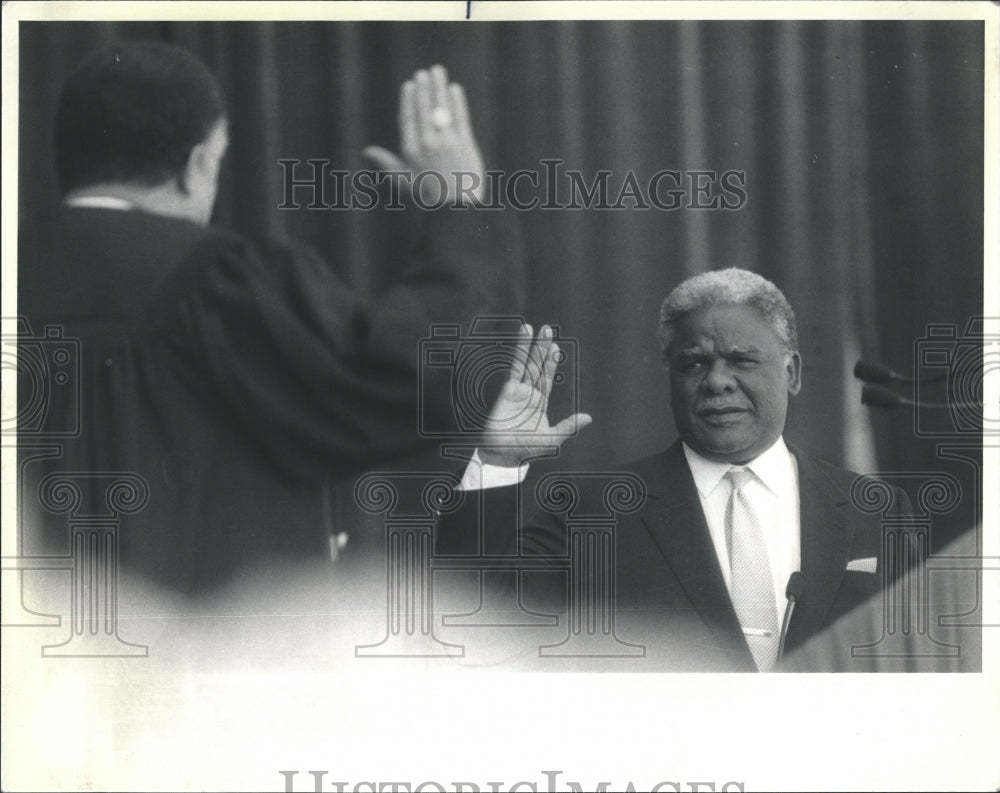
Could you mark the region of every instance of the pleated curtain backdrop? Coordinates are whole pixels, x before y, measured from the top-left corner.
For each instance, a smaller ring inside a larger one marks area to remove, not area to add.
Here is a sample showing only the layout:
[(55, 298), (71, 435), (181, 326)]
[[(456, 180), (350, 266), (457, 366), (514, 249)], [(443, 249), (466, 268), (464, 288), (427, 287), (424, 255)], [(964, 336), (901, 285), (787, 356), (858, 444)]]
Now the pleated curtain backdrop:
[[(398, 149), (396, 118), (399, 85), (418, 68), (441, 62), (467, 90), (474, 126), (490, 169), (543, 171), (540, 160), (552, 157), (591, 181), (599, 171), (610, 171), (613, 196), (629, 171), (643, 184), (660, 169), (745, 172), (746, 204), (737, 210), (537, 210), (521, 213), (528, 256), (527, 318), (535, 324), (556, 323), (579, 347), (579, 404), (596, 422), (565, 451), (566, 465), (603, 465), (656, 451), (674, 438), (667, 385), (654, 338), (658, 307), (665, 294), (686, 275), (733, 265), (750, 268), (778, 282), (797, 311), (804, 364), (804, 391), (792, 402), (786, 438), (833, 461), (864, 471), (940, 468), (933, 443), (915, 436), (910, 413), (875, 413), (860, 404), (860, 384), (850, 376), (855, 359), (865, 357), (910, 371), (914, 345), (928, 322), (964, 323), (982, 307), (983, 23), (972, 22), (646, 22), (420, 23), (26, 23), (20, 24), (20, 198), (22, 211), (42, 209), (57, 199), (48, 130), (58, 85), (72, 65), (95, 46), (119, 39), (159, 39), (181, 43), (203, 58), (223, 84), (230, 108), (230, 145), (215, 221), (249, 234), (265, 233), (305, 240), (323, 253), (359, 288), (373, 290), (390, 280), (406, 253), (412, 218), (389, 212), (282, 210), (283, 158), (325, 158), (344, 171), (367, 166), (358, 153), (368, 143)], [(561, 416), (572, 400), (557, 392), (552, 411)]]

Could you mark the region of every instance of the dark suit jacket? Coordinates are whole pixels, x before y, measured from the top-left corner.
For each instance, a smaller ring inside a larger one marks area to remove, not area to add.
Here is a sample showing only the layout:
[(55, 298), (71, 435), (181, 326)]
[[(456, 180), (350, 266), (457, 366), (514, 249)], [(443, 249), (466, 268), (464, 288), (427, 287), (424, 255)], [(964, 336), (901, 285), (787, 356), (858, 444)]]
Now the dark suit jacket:
[[(647, 500), (637, 512), (619, 517), (615, 532), (615, 596), (616, 634), (621, 640), (645, 645), (647, 655), (626, 665), (632, 671), (755, 671), (753, 662), (729, 597), (692, 476), (679, 441), (664, 452), (620, 467), (645, 482)], [(858, 476), (792, 449), (798, 463), (801, 516), (801, 567), (806, 589), (793, 615), (786, 644), (789, 652), (881, 591), (883, 562), (881, 516), (864, 513), (851, 504), (851, 488)], [(444, 553), (474, 552), (469, 524), (485, 519), (487, 542), (497, 547), (503, 534), (507, 553), (515, 553), (513, 487), (483, 491), (459, 512), (441, 519), (437, 546)], [(522, 555), (565, 556), (567, 532), (563, 517), (536, 513), (525, 520), (520, 538)], [(521, 604), (532, 610), (551, 611), (566, 607), (566, 576), (562, 573), (521, 573)], [(848, 561), (877, 558), (877, 574), (847, 569)], [(894, 490), (894, 510), (907, 512), (910, 505), (903, 491)], [(533, 503), (532, 486), (528, 481), (522, 487), (524, 504)], [(816, 659), (812, 668), (822, 669), (821, 659)], [(593, 668), (619, 668), (613, 663)]]
[[(272, 556), (329, 558), (330, 508), (326, 483), (423, 448), (417, 425), (418, 343), (436, 322), (466, 323), (477, 313), (516, 313), (521, 270), (518, 239), (509, 217), (474, 210), (421, 213), (423, 236), (399, 282), (374, 299), (366, 301), (311, 250), (261, 241), (142, 212), (69, 208), (21, 229), (19, 244), (19, 313), (29, 321), (32, 335), (20, 340), (24, 364), (32, 351), (49, 364), (34, 381), (24, 377), (19, 391), (23, 404), (42, 396), (41, 409), (25, 410), (19, 430), (22, 498), (27, 529), (21, 554), (67, 551), (69, 516), (41, 510), (36, 486), (47, 472), (133, 472), (147, 482), (151, 499), (141, 512), (122, 518), (119, 547), (125, 564), (175, 589), (193, 591), (219, 583), (238, 568)], [(51, 359), (61, 337), (78, 346), (69, 365), (55, 365)], [(103, 510), (103, 493), (94, 490), (76, 510), (78, 514)], [(450, 393), (425, 395), (440, 414), (450, 415)], [(69, 374), (68, 385), (48, 382), (62, 370)]]

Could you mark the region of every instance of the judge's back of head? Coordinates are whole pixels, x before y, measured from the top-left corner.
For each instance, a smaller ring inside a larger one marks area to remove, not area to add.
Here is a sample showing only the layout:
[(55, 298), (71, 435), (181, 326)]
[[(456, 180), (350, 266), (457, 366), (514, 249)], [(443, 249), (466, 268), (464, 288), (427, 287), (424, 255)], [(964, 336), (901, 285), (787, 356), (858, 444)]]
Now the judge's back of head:
[(55, 157), (62, 193), (101, 183), (125, 183), (149, 187), (163, 183), (181, 171), (193, 147), (204, 140), (214, 125), (226, 115), (220, 85), (202, 62), (183, 48), (159, 42), (120, 42), (90, 54), (66, 80), (58, 101), (54, 130)]

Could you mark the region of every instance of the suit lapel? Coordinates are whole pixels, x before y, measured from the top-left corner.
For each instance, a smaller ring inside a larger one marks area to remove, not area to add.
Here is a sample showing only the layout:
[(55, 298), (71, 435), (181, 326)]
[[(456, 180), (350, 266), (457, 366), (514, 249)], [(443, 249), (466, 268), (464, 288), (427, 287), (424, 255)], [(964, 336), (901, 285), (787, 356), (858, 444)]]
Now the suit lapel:
[[(749, 662), (750, 655), (725, 584), (694, 482), (680, 446), (679, 441), (661, 455), (654, 457), (641, 473), (646, 483), (649, 499), (639, 516), (693, 608), (728, 652), (744, 654)], [(789, 631), (788, 649), (797, 646), (819, 631), (837, 596), (849, 557), (854, 531), (846, 510), (850, 503), (848, 495), (836, 486), (811, 459), (790, 448), (798, 463), (800, 507), (801, 568), (806, 584), (805, 592), (795, 611)]]
[(652, 538), (694, 609), (729, 653), (742, 654), (749, 660), (750, 656), (739, 622), (729, 596), (693, 479), (678, 441), (663, 454), (653, 459), (650, 469), (642, 472), (649, 496), (641, 518)]
[(849, 498), (830, 481), (808, 457), (794, 450), (799, 472), (801, 556), (801, 569), (805, 582), (805, 591), (793, 617), (789, 630), (788, 646), (795, 646), (818, 632), (835, 599), (845, 572), (853, 539), (853, 529), (846, 513)]

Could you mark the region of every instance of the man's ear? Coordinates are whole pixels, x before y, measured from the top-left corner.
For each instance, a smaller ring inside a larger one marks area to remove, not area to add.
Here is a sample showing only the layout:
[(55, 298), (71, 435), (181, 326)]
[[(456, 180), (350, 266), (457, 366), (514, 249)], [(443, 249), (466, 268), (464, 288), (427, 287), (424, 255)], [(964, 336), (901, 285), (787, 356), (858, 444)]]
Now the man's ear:
[(204, 182), (206, 176), (208, 163), (207, 156), (207, 140), (192, 147), (184, 167), (177, 176), (177, 184), (181, 194), (190, 195), (196, 186)]
[(182, 192), (188, 194), (195, 185), (210, 184), (214, 186), (217, 181), (222, 160), (228, 145), (228, 139), (225, 122), (220, 120), (212, 129), (204, 140), (192, 147), (185, 165), (178, 178), (178, 185)]
[(791, 395), (795, 395), (799, 393), (801, 386), (801, 355), (797, 352), (792, 352), (785, 355), (785, 367), (788, 378), (788, 390)]
[(179, 191), (185, 196), (191, 193), (190, 187), (193, 183), (193, 180), (196, 176), (196, 166), (193, 161), (197, 147), (196, 145), (189, 154), (188, 159), (183, 169), (177, 174), (176, 183)]

